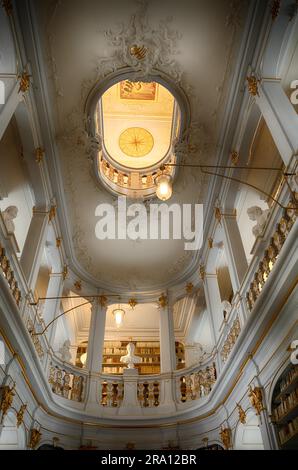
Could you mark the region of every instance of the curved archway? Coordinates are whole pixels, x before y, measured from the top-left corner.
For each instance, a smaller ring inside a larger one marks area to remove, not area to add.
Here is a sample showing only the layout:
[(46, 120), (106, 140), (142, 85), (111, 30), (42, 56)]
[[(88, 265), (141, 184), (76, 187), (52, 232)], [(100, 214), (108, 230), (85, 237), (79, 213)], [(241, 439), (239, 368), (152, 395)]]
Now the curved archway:
[(15, 414), (10, 410), (5, 417), (3, 423), (3, 427), (2, 431), (0, 435), (0, 450), (22, 450), (26, 449), (26, 434), (23, 426), (17, 427)]
[(245, 425), (239, 422), (237, 426), (235, 431), (234, 446), (234, 450), (263, 450), (264, 446), (259, 425), (259, 421), (258, 418), (252, 410), (247, 412)]

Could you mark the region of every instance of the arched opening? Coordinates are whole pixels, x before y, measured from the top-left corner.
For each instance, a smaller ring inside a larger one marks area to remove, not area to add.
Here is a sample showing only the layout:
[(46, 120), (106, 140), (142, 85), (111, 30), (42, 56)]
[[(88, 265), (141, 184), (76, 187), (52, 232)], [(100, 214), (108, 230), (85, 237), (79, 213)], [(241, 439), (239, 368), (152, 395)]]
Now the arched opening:
[(259, 425), (259, 419), (253, 411), (248, 411), (246, 415), (246, 422), (247, 423), (243, 424), (239, 422), (236, 429), (235, 433), (235, 437), (234, 450), (263, 450), (264, 448), (263, 442)]
[(0, 450), (22, 450), (26, 448), (26, 435), (23, 426), (17, 427), (15, 414), (10, 410), (5, 417), (2, 424), (3, 426), (2, 432), (0, 434)]
[[(177, 96), (171, 85), (163, 80), (152, 77), (150, 82), (133, 81), (129, 74), (120, 76), (106, 84), (101, 91), (94, 94), (90, 108), (92, 123), (92, 131), (100, 141), (100, 148), (96, 160), (96, 170), (98, 178), (104, 186), (115, 194), (120, 194), (135, 198), (148, 198), (155, 194), (155, 178), (163, 173), (159, 168), (166, 163), (175, 163), (177, 159), (175, 146), (181, 137), (185, 123), (185, 105), (181, 96)], [(166, 167), (163, 172), (174, 178), (176, 167)]]

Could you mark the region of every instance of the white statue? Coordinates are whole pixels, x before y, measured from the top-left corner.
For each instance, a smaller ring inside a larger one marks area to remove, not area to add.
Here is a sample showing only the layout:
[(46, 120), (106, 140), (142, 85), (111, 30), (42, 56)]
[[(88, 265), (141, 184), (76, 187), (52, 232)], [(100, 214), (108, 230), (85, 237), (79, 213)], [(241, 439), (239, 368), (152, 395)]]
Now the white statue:
[(258, 206), (253, 206), (247, 209), (247, 213), (249, 217), (250, 220), (255, 221), (257, 222), (255, 226), (251, 229), (256, 238), (257, 237), (261, 235), (265, 226), (269, 213), (269, 209), (263, 210)]
[(2, 212), (2, 216), (8, 233), (14, 233), (15, 229), (15, 226), (13, 220), (14, 219), (17, 217), (18, 212), (18, 208), (15, 206), (9, 206)]
[(232, 306), (230, 302), (226, 300), (223, 300), (221, 304), (222, 306), (224, 318), (225, 319), (227, 318), (232, 308)]
[(134, 343), (130, 342), (127, 345), (127, 355), (121, 357), (120, 360), (121, 363), (127, 364), (128, 369), (133, 369), (135, 364), (142, 362), (142, 358), (134, 355), (135, 346)]
[(61, 359), (66, 362), (70, 362), (72, 355), (71, 357), (70, 348), (71, 344), (70, 340), (66, 340), (61, 347), (60, 346), (59, 352), (61, 356)]

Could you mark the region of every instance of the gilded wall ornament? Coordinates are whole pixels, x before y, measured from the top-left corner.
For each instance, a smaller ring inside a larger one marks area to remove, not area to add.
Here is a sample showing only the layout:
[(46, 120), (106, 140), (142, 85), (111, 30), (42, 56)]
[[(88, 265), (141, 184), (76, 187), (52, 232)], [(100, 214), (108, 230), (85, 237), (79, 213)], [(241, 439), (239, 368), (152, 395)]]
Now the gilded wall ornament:
[(53, 205), (53, 207), (52, 205), (49, 211), (49, 221), (51, 221), (56, 215), (56, 206)]
[(204, 282), (206, 274), (205, 269), (205, 267), (202, 263), (199, 267), (199, 273), (200, 277)]
[(236, 405), (238, 410), (239, 421), (243, 424), (247, 423), (246, 422), (246, 414), (244, 410), (243, 409), (240, 404), (237, 403)]
[(61, 247), (62, 239), (61, 237), (57, 237), (56, 240), (56, 247), (59, 248)]
[(249, 76), (247, 76), (246, 81), (247, 79), (248, 86), (248, 90), (251, 95), (255, 97), (255, 96), (259, 96), (258, 85), (258, 84), (260, 81), (253, 75)]
[(100, 295), (98, 299), (99, 305), (103, 308), (105, 308), (107, 305), (107, 300), (108, 300), (106, 296), (104, 295)]
[(82, 283), (81, 280), (77, 280), (76, 282), (75, 280), (74, 287), (77, 291), (81, 291), (82, 287)]
[(1, 4), (2, 6), (5, 10), (7, 15), (10, 16), (11, 16), (13, 12), (13, 8), (12, 1), (10, 0), (2, 0)]
[(271, 16), (273, 21), (275, 21), (279, 14), (280, 10), (281, 0), (274, 0), (272, 1), (271, 10)]
[(63, 276), (63, 280), (65, 280), (68, 274), (68, 266), (66, 265), (64, 265), (62, 275)]
[(17, 413), (16, 418), (17, 416), (17, 425), (18, 429), (22, 424), (24, 419), (24, 414), (27, 408), (27, 404), (22, 404), (18, 412)]
[(221, 224), (222, 216), (222, 215), (221, 211), (219, 207), (215, 207), (214, 209), (214, 213), (215, 219), (219, 222), (217, 223)]
[(256, 415), (260, 415), (261, 413), (264, 409), (262, 393), (262, 391), (261, 387), (257, 387), (251, 388), (253, 387), (249, 386), (248, 395), (249, 398), (252, 406), (254, 407), (256, 411)]
[(208, 239), (208, 245), (209, 249), (212, 249), (213, 247), (213, 239), (214, 238), (210, 237)]
[(130, 47), (130, 54), (135, 57), (139, 60), (143, 60), (145, 57), (148, 51), (148, 49), (144, 46), (139, 46), (135, 44), (134, 45)]
[(186, 288), (186, 292), (189, 296), (190, 295), (193, 293), (193, 289), (194, 287), (192, 283), (190, 281), (189, 283), (187, 283)]
[(0, 409), (2, 412), (2, 420), (5, 415), (6, 415), (8, 411), (11, 407), (12, 406), (13, 398), (15, 394), (15, 385), (14, 383), (13, 387), (5, 386), (1, 387), (2, 395), (1, 400)]
[(227, 427), (223, 427), (222, 425), (219, 435), (220, 433), (220, 437), (225, 449), (227, 450), (231, 448), (232, 447), (231, 438), (231, 429)]
[(128, 303), (131, 308), (134, 309), (135, 307), (138, 303), (136, 299), (132, 298), (130, 299), (129, 299)]
[(162, 295), (159, 297), (158, 302), (160, 308), (164, 308), (168, 305), (168, 301), (167, 297), (163, 292)]
[(37, 163), (41, 163), (41, 162), (43, 159), (45, 152), (43, 148), (39, 147), (38, 146), (35, 150), (35, 159)]
[(38, 444), (40, 442), (41, 436), (42, 435), (40, 431), (34, 428), (31, 431), (30, 435), (29, 448), (34, 449)]
[[(104, 32), (109, 45), (115, 47), (115, 55), (108, 60), (111, 70), (111, 64), (114, 70), (124, 65), (131, 67), (135, 72), (135, 76), (132, 81), (140, 80), (141, 77), (144, 81), (157, 70), (162, 70), (170, 75), (175, 79), (180, 81), (182, 73), (179, 69), (174, 57), (177, 52), (177, 43), (181, 36), (169, 27), (171, 17), (161, 21), (156, 25), (150, 25), (148, 18), (148, 8), (149, 2), (145, 0), (139, 0), (137, 11), (132, 15), (128, 25), (122, 23), (117, 31), (111, 29)], [(107, 58), (102, 58), (102, 65), (106, 66)]]
[(239, 158), (239, 152), (234, 150), (233, 150), (230, 155), (232, 164), (236, 166), (238, 164)]
[(29, 90), (30, 86), (30, 77), (32, 76), (27, 73), (29, 72), (24, 71), (21, 76), (19, 76), (20, 81), (18, 93), (22, 92), (23, 93), (27, 92)]

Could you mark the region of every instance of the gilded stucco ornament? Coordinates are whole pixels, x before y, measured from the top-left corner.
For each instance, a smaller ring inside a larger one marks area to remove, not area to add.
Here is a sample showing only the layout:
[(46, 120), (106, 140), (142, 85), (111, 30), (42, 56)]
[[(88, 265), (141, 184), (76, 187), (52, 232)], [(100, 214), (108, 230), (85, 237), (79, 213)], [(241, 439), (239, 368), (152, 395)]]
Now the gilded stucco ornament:
[(240, 423), (245, 424), (246, 422), (246, 414), (244, 410), (243, 409), (240, 404), (237, 403), (236, 405), (238, 410), (238, 414)]
[(147, 81), (149, 76), (154, 74), (156, 70), (162, 70), (172, 76), (176, 81), (180, 81), (181, 77), (181, 72), (173, 57), (177, 52), (177, 43), (180, 37), (178, 32), (170, 28), (171, 18), (163, 19), (155, 26), (150, 25), (148, 18), (148, 8), (149, 2), (144, 0), (139, 0), (136, 13), (132, 15), (128, 25), (122, 23), (117, 31), (111, 29), (106, 31), (105, 34), (108, 44), (116, 49), (113, 58), (114, 64), (121, 64), (131, 67), (135, 74), (132, 81), (140, 80)]
[(253, 387), (249, 386), (248, 394), (251, 404), (254, 408), (256, 412), (256, 415), (260, 415), (264, 408), (263, 402), (262, 391), (261, 387), (257, 387), (251, 388)]
[(13, 402), (13, 398), (15, 395), (15, 383), (12, 388), (7, 385), (2, 387), (1, 390), (1, 400), (0, 409), (2, 413), (2, 420), (5, 415), (6, 415), (8, 411), (11, 407)]
[(222, 426), (220, 430), (220, 437), (225, 449), (227, 450), (231, 448), (232, 447), (231, 436), (231, 429), (227, 427)]
[(34, 428), (31, 430), (29, 444), (29, 448), (34, 449), (39, 444), (42, 434), (40, 431)]
[(248, 86), (248, 90), (251, 96), (256, 97), (254, 96), (259, 96), (258, 83), (259, 85), (260, 80), (255, 77), (257, 76), (251, 75), (246, 78)]
[(23, 71), (23, 73), (18, 77), (20, 80), (18, 93), (19, 92), (25, 93), (29, 90), (30, 86), (30, 79), (31, 75), (29, 75), (27, 71)]
[(17, 416), (17, 427), (19, 428), (22, 424), (24, 420), (24, 414), (27, 408), (27, 404), (22, 404), (18, 412), (17, 413), (16, 418)]
[(168, 305), (168, 301), (167, 296), (163, 293), (162, 293), (158, 300), (159, 309), (160, 308), (164, 308)]
[(1, 5), (5, 10), (7, 15), (10, 16), (11, 16), (13, 12), (13, 8), (12, 1), (10, 0), (3, 0), (1, 1)]

